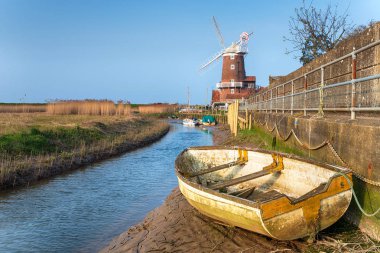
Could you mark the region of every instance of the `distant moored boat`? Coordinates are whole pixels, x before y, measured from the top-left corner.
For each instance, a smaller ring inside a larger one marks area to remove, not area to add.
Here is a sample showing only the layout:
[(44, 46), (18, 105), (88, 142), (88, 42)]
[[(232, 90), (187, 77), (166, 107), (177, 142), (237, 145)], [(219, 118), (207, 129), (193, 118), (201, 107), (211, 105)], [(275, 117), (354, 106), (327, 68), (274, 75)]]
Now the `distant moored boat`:
[(190, 119), (184, 119), (183, 121), (183, 125), (186, 126), (194, 127), (199, 124), (197, 121), (198, 120)]
[(202, 124), (206, 126), (214, 126), (216, 123), (216, 121), (214, 117), (210, 115), (206, 115), (202, 117)]

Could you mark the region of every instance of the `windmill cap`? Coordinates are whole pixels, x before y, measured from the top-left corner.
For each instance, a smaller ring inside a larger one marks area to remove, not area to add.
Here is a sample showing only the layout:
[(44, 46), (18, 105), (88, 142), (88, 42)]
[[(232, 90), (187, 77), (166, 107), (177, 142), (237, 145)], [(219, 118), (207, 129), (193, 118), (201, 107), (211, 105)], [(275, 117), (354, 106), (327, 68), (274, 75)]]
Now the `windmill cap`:
[(227, 54), (234, 53), (234, 54), (239, 53), (246, 53), (242, 51), (241, 52), (241, 48), (240, 45), (233, 43), (233, 44), (224, 50), (223, 54)]

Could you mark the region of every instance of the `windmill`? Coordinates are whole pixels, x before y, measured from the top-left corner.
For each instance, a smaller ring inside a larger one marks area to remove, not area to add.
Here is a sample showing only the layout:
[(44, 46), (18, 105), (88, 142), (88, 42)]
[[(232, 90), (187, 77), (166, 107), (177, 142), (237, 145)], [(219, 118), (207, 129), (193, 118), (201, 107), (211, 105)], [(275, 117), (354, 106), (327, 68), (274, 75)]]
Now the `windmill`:
[(212, 102), (213, 106), (216, 103), (224, 104), (230, 101), (238, 99), (248, 98), (255, 88), (255, 76), (246, 76), (245, 70), (244, 59), (245, 56), (248, 52), (248, 41), (253, 32), (249, 33), (245, 32), (241, 33), (239, 40), (233, 42), (230, 46), (226, 47), (224, 43), (224, 39), (221, 32), (215, 17), (213, 17), (212, 20), (222, 49), (204, 64), (200, 68), (200, 70), (204, 70), (213, 63), (223, 57), (222, 72), (222, 77), (220, 82), (216, 84), (217, 90), (213, 90)]

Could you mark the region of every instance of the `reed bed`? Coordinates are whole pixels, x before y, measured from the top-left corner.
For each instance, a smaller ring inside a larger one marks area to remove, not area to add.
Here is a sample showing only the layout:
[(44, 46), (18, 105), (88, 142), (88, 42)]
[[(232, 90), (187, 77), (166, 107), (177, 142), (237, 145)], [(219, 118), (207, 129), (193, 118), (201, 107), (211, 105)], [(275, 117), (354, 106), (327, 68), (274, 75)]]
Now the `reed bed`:
[[(170, 126), (165, 122), (139, 118), (129, 118), (121, 121), (119, 117), (115, 118), (119, 120), (105, 124), (98, 122), (85, 123), (80, 126), (65, 128), (70, 133), (58, 134), (63, 129), (53, 132), (63, 140), (56, 141), (57, 137), (50, 139), (56, 146), (52, 149), (47, 149), (44, 147), (37, 147), (41, 152), (28, 153), (29, 149), (25, 152), (22, 150), (16, 150), (16, 152), (0, 152), (0, 188), (11, 188), (15, 186), (25, 185), (42, 178), (46, 178), (83, 165), (125, 152), (155, 141), (167, 132)], [(32, 130), (30, 133), (45, 135), (50, 131), (38, 130)]]
[(47, 108), (47, 114), (66, 115), (128, 115), (131, 113), (130, 104), (125, 104), (120, 100), (116, 105), (113, 101), (107, 100), (59, 100), (61, 101), (56, 101), (48, 103)]
[(134, 118), (138, 116), (131, 115), (121, 116), (110, 115), (112, 116), (102, 115), (53, 115), (45, 113), (0, 113), (0, 136), (2, 135), (28, 131), (30, 128), (36, 127), (41, 130), (45, 130), (54, 129), (58, 127), (71, 128), (79, 126), (83, 128), (90, 128), (102, 124), (111, 126)]
[(0, 104), (0, 113), (32, 113), (45, 112), (47, 108), (47, 105), (45, 104), (37, 104), (19, 103), (12, 103), (8, 104)]
[(89, 99), (87, 100), (58, 100), (50, 102), (47, 104), (0, 104), (0, 113), (30, 113), (45, 112), (51, 115), (125, 115), (129, 115), (132, 113), (151, 114), (170, 113), (175, 113), (178, 109), (178, 104), (157, 103), (155, 104), (138, 105), (137, 107), (132, 108), (130, 104), (124, 103), (123, 101), (119, 101), (116, 103), (110, 100), (93, 100)]
[(148, 104), (146, 105), (139, 105), (138, 110), (139, 108), (139, 113), (146, 114), (168, 113), (173, 113), (177, 111), (178, 109), (178, 104)]

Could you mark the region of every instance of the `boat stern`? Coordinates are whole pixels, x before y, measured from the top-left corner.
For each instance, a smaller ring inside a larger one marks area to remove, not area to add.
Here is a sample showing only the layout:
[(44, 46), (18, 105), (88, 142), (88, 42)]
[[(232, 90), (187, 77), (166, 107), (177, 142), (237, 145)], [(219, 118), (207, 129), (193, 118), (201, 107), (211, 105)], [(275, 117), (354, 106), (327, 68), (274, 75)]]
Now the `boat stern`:
[[(262, 220), (265, 227), (272, 237), (282, 240), (291, 240), (315, 235), (320, 231), (330, 226), (343, 216), (350, 204), (352, 197), (352, 191), (345, 176), (338, 176), (332, 178), (324, 188), (308, 194), (292, 201), (285, 196), (273, 201), (266, 203), (262, 203), (260, 207)], [(351, 179), (353, 174), (347, 172), (347, 176)]]

